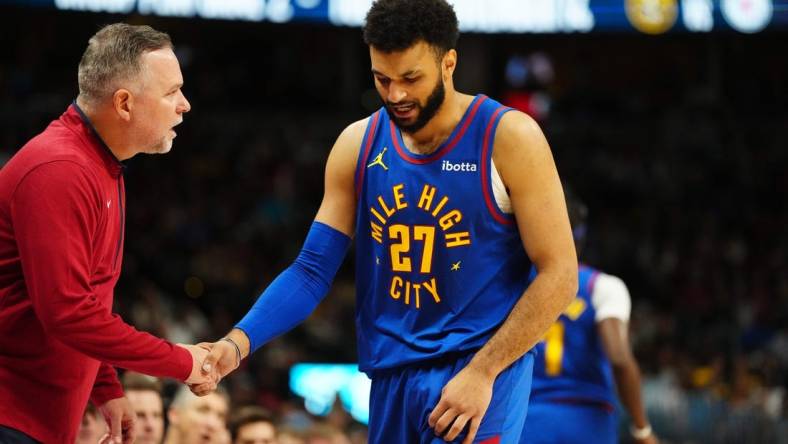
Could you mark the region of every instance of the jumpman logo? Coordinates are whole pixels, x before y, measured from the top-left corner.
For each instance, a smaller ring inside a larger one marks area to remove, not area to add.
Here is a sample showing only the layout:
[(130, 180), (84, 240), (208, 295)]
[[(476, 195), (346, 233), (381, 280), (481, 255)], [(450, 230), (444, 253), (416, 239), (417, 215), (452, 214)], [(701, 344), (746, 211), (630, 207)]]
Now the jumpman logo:
[(383, 156), (386, 151), (387, 151), (387, 147), (384, 147), (384, 148), (367, 167), (368, 168), (377, 165), (381, 166), (385, 169), (383, 170), (388, 170), (388, 168), (383, 162)]

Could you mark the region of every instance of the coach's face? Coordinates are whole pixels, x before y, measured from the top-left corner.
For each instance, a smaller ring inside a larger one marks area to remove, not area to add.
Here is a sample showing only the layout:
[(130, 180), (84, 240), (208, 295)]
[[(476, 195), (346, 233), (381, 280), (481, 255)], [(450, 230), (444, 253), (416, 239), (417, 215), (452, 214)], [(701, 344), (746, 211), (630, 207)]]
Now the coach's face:
[(176, 136), (174, 127), (182, 122), (184, 113), (188, 112), (191, 107), (181, 90), (183, 79), (178, 61), (172, 50), (168, 48), (145, 52), (141, 57), (141, 63), (143, 71), (140, 78), (138, 91), (134, 98), (134, 104), (131, 123), (133, 136), (139, 152), (148, 153), (166, 153), (171, 149), (173, 140)]
[(422, 40), (407, 49), (401, 51), (383, 52), (370, 45), (371, 65), (376, 87), (394, 123), (403, 131), (413, 133), (423, 128), (439, 110), (444, 101), (446, 84), (450, 84), (453, 71), (456, 64), (456, 51), (450, 50), (439, 59), (434, 48)]

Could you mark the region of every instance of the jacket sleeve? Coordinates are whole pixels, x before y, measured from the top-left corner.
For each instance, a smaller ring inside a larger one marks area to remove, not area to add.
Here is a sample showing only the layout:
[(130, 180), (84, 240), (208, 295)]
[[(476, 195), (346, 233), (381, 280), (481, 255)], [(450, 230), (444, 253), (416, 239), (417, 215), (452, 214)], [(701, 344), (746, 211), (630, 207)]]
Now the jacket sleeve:
[(124, 393), (115, 369), (112, 366), (105, 363), (101, 363), (90, 397), (92, 403), (96, 406), (100, 406), (111, 400), (123, 397)]
[(10, 207), (12, 222), (28, 293), (35, 312), (45, 331), (65, 344), (103, 363), (155, 376), (186, 380), (193, 366), (191, 356), (187, 350), (161, 339), (135, 329), (111, 312), (111, 302), (105, 305), (95, 293), (91, 283), (91, 267), (94, 261), (93, 243), (100, 215), (99, 210), (102, 199), (97, 181), (85, 167), (69, 160), (60, 160), (41, 165), (29, 172), (20, 182), (13, 194)]

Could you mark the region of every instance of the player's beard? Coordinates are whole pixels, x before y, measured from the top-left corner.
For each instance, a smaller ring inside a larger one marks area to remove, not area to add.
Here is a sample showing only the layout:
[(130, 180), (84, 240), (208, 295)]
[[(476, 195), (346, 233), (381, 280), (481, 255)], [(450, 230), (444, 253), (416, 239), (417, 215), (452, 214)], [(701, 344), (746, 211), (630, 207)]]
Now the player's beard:
[(404, 122), (397, 117), (392, 110), (394, 105), (390, 102), (386, 102), (390, 117), (401, 131), (408, 133), (415, 133), (424, 127), (435, 115), (439, 110), (445, 99), (445, 89), (442, 77), (439, 76), (438, 81), (436, 85), (423, 106), (419, 103), (414, 104), (418, 110), (417, 118), (411, 123)]

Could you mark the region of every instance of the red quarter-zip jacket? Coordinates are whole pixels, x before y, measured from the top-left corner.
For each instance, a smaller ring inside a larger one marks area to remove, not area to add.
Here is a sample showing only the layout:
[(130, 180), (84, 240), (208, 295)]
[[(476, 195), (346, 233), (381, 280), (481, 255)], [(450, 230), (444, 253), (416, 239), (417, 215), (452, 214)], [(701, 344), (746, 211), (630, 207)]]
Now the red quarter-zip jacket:
[(187, 350), (133, 328), (112, 312), (114, 287), (120, 275), (123, 241), (125, 201), (122, 165), (100, 139), (75, 102), (62, 116), (29, 142), (0, 169), (0, 424), (16, 429), (44, 443), (73, 443), (88, 399), (98, 405), (124, 395), (112, 365), (152, 375), (185, 380), (192, 369), (192, 359)]

